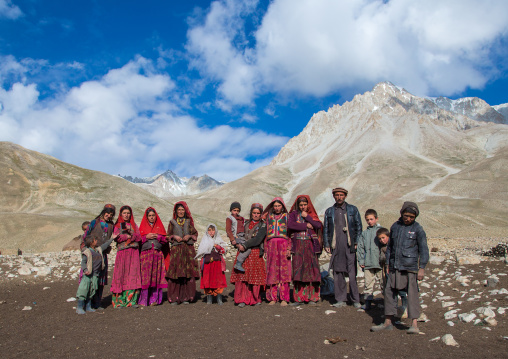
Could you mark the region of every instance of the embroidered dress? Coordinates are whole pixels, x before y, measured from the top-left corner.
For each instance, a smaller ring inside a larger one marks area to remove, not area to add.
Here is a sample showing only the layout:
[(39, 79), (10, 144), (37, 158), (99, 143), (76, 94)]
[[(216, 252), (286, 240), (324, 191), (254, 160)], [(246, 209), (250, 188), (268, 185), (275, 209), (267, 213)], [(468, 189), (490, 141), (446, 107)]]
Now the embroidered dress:
[[(289, 289), (289, 285), (291, 281), (291, 261), (288, 255), (288, 249), (292, 249), (290, 240), (287, 236), (287, 224), (288, 216), (286, 208), (281, 198), (275, 198), (267, 207), (262, 215), (267, 221), (267, 237), (265, 241), (265, 249), (267, 260), (267, 287), (266, 296), (269, 301), (275, 301), (279, 300), (288, 302), (290, 300)], [(273, 213), (273, 206), (276, 200), (283, 204), (282, 213), (278, 214)]]
[[(288, 227), (290, 231), (292, 240), (292, 270), (294, 289), (294, 301), (301, 302), (318, 301), (320, 297), (320, 282), (321, 278), (318, 257), (321, 250), (319, 238), (321, 232), (322, 224), (320, 221), (309, 197), (305, 195), (298, 196), (293, 205), (289, 216)], [(307, 211), (307, 215), (304, 219), (298, 208), (298, 202), (300, 198), (306, 198), (308, 206)], [(308, 228), (307, 223), (312, 225), (312, 229)]]
[[(161, 249), (163, 244), (167, 243), (166, 232), (162, 223), (158, 215), (153, 208), (148, 208), (146, 211), (140, 226), (141, 242), (142, 243), (140, 256), (141, 274), (141, 291), (139, 299), (139, 304), (143, 306), (153, 305), (157, 305), (162, 303), (163, 288), (167, 288), (167, 282), (165, 278), (165, 273), (164, 258)], [(154, 223), (149, 223), (147, 215), (152, 211), (156, 214), (156, 219)], [(148, 239), (147, 234), (157, 234), (156, 239)]]
[[(169, 265), (166, 275), (168, 282), (168, 302), (174, 303), (190, 302), (194, 300), (196, 293), (196, 279), (199, 279), (199, 269), (197, 261), (195, 258), (196, 254), (194, 243), (196, 242), (198, 233), (195, 228), (193, 219), (189, 209), (186, 203), (182, 201), (175, 204), (173, 213), (173, 217), (168, 226), (168, 234), (171, 245)], [(181, 206), (185, 209), (185, 214), (184, 218), (177, 217), (177, 208)], [(183, 238), (190, 235), (188, 242), (178, 242), (177, 237)]]
[[(112, 303), (114, 308), (121, 307), (130, 307), (137, 304), (137, 300), (140, 292), (141, 286), (140, 258), (139, 245), (141, 238), (138, 228), (134, 220), (131, 207), (127, 206), (123, 206), (120, 210), (120, 214), (126, 209), (130, 210), (131, 216), (130, 221), (126, 224), (121, 215), (118, 219), (115, 225), (114, 234), (118, 236), (116, 240), (118, 250), (116, 256), (111, 286), (112, 298)], [(123, 225), (125, 229), (121, 229)]]
[[(251, 248), (251, 252), (242, 265), (246, 272), (241, 272), (234, 269), (230, 279), (230, 282), (235, 284), (234, 297), (235, 304), (243, 303), (247, 305), (255, 305), (261, 303), (261, 295), (262, 289), (266, 284), (266, 271), (265, 262), (260, 252), (260, 246), (266, 235), (266, 226), (265, 222), (261, 220), (256, 222), (251, 219), (245, 222), (245, 235), (246, 239), (245, 248)], [(255, 203), (251, 206), (251, 212), (255, 207), (262, 212), (263, 208), (261, 204)], [(235, 262), (236, 265), (236, 257)]]

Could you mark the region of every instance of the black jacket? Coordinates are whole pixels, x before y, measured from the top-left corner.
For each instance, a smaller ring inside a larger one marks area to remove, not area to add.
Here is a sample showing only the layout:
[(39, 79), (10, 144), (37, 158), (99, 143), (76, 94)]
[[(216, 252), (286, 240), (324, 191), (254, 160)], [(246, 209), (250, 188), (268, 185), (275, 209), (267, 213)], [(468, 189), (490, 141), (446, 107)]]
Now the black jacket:
[(390, 237), (386, 252), (386, 256), (390, 271), (396, 269), (400, 271), (404, 270), (412, 272), (417, 272), (419, 268), (425, 268), (429, 259), (429, 252), (427, 244), (426, 234), (421, 225), (416, 220), (413, 224), (406, 226), (401, 218), (391, 226), (390, 233)]
[[(351, 248), (351, 253), (355, 251), (354, 245), (357, 244), (362, 232), (362, 223), (360, 214), (356, 206), (351, 205), (346, 202), (346, 209), (348, 216), (348, 225), (349, 233), (352, 245)], [(324, 247), (329, 249), (333, 240), (334, 230), (334, 220), (336, 205), (333, 205), (326, 210), (324, 218), (323, 234), (324, 240)]]

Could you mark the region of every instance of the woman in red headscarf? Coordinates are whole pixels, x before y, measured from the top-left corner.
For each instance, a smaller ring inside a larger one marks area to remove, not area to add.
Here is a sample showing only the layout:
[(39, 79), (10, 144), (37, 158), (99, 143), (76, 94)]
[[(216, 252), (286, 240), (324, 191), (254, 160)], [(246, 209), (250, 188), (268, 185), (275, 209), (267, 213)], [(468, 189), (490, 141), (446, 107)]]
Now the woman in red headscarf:
[(141, 236), (138, 227), (135, 222), (131, 206), (122, 206), (119, 212), (119, 216), (114, 227), (114, 235), (118, 235), (115, 241), (117, 242), (117, 251), (114, 268), (111, 287), (112, 297), (112, 303), (114, 308), (125, 307), (137, 307), (137, 302), (141, 287), (141, 281), (139, 251), (139, 244), (141, 240)]
[(194, 300), (196, 292), (196, 279), (199, 279), (199, 269), (197, 260), (195, 259), (196, 253), (194, 245), (197, 239), (198, 233), (195, 228), (192, 215), (185, 201), (179, 201), (174, 206), (173, 219), (169, 222), (168, 229), (168, 238), (171, 245), (169, 267), (166, 274), (168, 282), (168, 290), (167, 294), (168, 300), (171, 304), (187, 304)]
[(274, 305), (280, 298), (281, 306), (287, 306), (290, 299), (291, 265), (291, 241), (288, 235), (288, 215), (287, 210), (282, 198), (278, 197), (272, 200), (263, 213), (263, 218), (265, 219), (267, 227), (267, 235), (265, 241), (265, 254), (267, 262), (267, 285), (266, 296), (269, 301), (269, 305)]
[[(235, 303), (241, 308), (247, 305), (261, 305), (261, 288), (266, 285), (266, 275), (265, 262), (262, 256), (262, 251), (261, 246), (266, 236), (266, 223), (260, 218), (264, 207), (258, 203), (254, 203), (251, 207), (249, 220), (245, 221), (245, 243), (238, 246), (239, 251), (244, 251), (251, 248), (251, 252), (242, 265), (246, 271), (244, 273), (234, 268), (229, 282), (235, 283), (234, 298)], [(234, 264), (236, 266), (236, 258)]]
[(141, 291), (139, 299), (139, 304), (143, 306), (154, 305), (162, 304), (163, 288), (167, 288), (167, 282), (165, 278), (165, 273), (164, 258), (162, 252), (162, 248), (163, 244), (167, 243), (166, 232), (163, 224), (154, 208), (150, 207), (146, 210), (140, 225), (139, 229), (141, 237), (141, 252), (140, 256), (141, 266)]
[(299, 195), (291, 208), (288, 224), (292, 241), (292, 275), (294, 286), (294, 298), (295, 302), (291, 304), (296, 306), (304, 303), (315, 304), (319, 301), (320, 295), (320, 280), (321, 280), (318, 257), (322, 250), (322, 235), (321, 231), (322, 227), (322, 222), (320, 221), (309, 196), (305, 195)]

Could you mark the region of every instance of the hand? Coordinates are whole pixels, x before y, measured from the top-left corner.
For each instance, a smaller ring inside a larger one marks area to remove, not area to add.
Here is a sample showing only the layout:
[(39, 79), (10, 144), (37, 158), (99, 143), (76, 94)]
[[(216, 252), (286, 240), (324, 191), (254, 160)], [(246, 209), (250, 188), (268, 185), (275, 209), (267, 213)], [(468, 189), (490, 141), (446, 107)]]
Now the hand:
[(268, 259), (267, 258), (267, 254), (265, 252), (263, 255), (264, 260)]
[(234, 246), (238, 245), (237, 244), (236, 240), (232, 240), (234, 241), (231, 241), (231, 244)]
[(326, 247), (325, 246), (325, 251), (328, 253), (330, 253), (330, 248)]
[(355, 244), (355, 251), (357, 248), (357, 244)]
[(182, 238), (176, 235), (174, 235), (174, 240), (178, 241), (176, 242), (181, 242), (182, 240)]
[(89, 275), (91, 274), (88, 270), (83, 273), (88, 276)]
[(360, 265), (361, 268), (365, 268), (365, 265)]
[(130, 241), (132, 237), (131, 235), (126, 235), (128, 241)]
[(245, 247), (243, 245), (239, 244), (237, 247), (239, 251), (240, 250), (242, 252), (246, 251), (245, 250)]
[(312, 224), (308, 223), (307, 224), (307, 228), (309, 229), (313, 229), (313, 228)]
[(303, 211), (301, 214), (303, 218), (306, 218), (308, 214), (306, 211)]
[(192, 237), (189, 235), (185, 235), (182, 240), (182, 241), (186, 242)]
[(119, 236), (118, 232), (116, 235), (115, 233), (112, 237), (113, 240), (116, 240)]
[(423, 280), (424, 276), (424, 269), (422, 268), (421, 267), (418, 271), (417, 278), (419, 281)]

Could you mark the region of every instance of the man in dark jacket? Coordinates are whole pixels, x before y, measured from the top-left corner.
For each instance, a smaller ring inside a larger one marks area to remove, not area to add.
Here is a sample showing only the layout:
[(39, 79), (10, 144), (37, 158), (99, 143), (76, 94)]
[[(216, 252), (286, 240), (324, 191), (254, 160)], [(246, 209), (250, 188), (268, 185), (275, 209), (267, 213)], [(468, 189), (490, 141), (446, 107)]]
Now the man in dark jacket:
[(408, 311), (408, 316), (412, 321), (411, 327), (407, 331), (408, 334), (415, 334), (419, 332), (417, 325), (417, 320), (420, 314), (420, 307), (417, 280), (422, 280), (424, 277), (424, 271), (429, 259), (429, 252), (427, 244), (426, 234), (420, 224), (414, 220), (419, 214), (419, 209), (416, 203), (412, 202), (404, 202), (400, 212), (401, 216), (398, 221), (393, 224), (390, 230), (390, 237), (386, 253), (386, 258), (388, 265), (388, 276), (384, 294), (385, 300), (385, 322), (379, 325), (372, 327), (370, 331), (393, 330), (392, 319), (397, 312), (396, 308), (397, 302), (397, 295), (399, 291), (407, 291)]
[(346, 305), (347, 291), (345, 276), (349, 276), (349, 292), (355, 308), (361, 308), (358, 287), (356, 280), (356, 249), (359, 238), (362, 232), (362, 225), (360, 213), (356, 207), (345, 202), (348, 192), (345, 188), (339, 187), (331, 190), (336, 203), (331, 207), (327, 209), (325, 213), (323, 234), (325, 251), (332, 254), (330, 262), (330, 271), (333, 270), (335, 298), (337, 302), (333, 305), (336, 307), (342, 307)]

